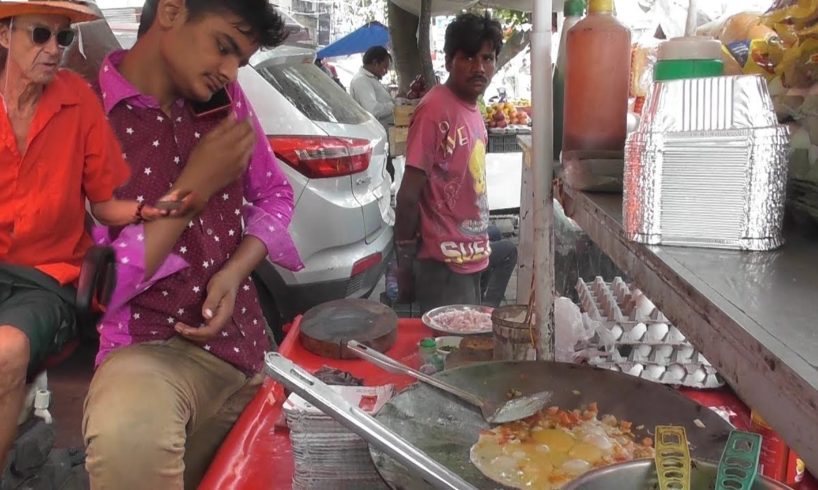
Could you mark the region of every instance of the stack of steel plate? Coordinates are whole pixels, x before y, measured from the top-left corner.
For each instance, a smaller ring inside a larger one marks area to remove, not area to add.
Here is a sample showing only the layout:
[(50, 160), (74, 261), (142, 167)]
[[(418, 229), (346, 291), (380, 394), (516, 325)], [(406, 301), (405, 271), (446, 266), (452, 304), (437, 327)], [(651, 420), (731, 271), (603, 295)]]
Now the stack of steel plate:
[[(368, 443), (316, 407), (294, 393), (285, 402), (283, 409), (290, 432), (294, 461), (293, 490), (328, 490), (387, 489), (371, 460)], [(371, 414), (376, 413), (393, 395), (394, 389), (392, 385), (374, 387), (333, 386), (347, 401)]]
[(787, 175), (788, 129), (778, 124), (765, 80), (757, 76), (733, 76), (656, 82), (648, 98), (638, 130), (629, 137), (626, 145), (623, 210), (625, 230), (628, 238), (641, 243), (708, 247), (747, 250), (771, 250), (781, 245)]

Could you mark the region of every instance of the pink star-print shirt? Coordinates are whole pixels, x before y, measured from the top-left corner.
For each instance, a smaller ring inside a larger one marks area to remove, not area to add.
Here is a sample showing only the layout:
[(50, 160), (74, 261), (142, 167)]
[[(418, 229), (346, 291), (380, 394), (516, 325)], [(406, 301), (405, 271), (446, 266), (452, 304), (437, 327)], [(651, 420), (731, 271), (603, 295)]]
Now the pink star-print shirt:
[[(213, 196), (202, 213), (192, 220), (170, 254), (152, 278), (144, 279), (144, 233), (141, 224), (117, 229), (98, 228), (95, 232), (96, 243), (113, 245), (117, 256), (117, 286), (100, 327), (100, 350), (96, 360), (97, 366), (112, 350), (142, 342), (166, 340), (176, 335), (174, 324), (179, 321), (195, 327), (203, 325), (202, 309), (210, 279), (224, 265), (246, 235), (251, 235), (264, 242), (273, 263), (290, 270), (300, 270), (303, 266), (288, 230), (293, 210), (293, 192), (280, 168), (265, 134), (238, 83), (232, 83), (228, 88), (236, 115), (241, 120), (249, 117), (255, 125), (257, 143), (245, 175)], [(100, 68), (99, 85), (104, 107), (132, 170), (132, 179), (116, 193), (118, 198), (154, 203), (168, 191), (183, 169), (191, 152), (200, 139), (217, 124), (224, 115), (195, 117), (185, 101), (177, 101), (169, 115), (163, 112), (154, 98), (140, 94), (117, 70), (125, 51), (111, 53)], [(239, 287), (232, 319), (215, 339), (205, 344), (203, 348), (248, 374), (259, 372), (269, 343), (265, 333), (265, 322), (253, 282), (248, 276)]]

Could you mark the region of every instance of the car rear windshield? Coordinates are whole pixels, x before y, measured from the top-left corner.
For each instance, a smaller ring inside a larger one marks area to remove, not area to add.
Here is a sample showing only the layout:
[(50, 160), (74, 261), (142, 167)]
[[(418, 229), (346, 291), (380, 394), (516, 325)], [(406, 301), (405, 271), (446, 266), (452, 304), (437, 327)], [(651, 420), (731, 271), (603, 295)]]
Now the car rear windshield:
[(255, 67), (259, 74), (263, 77), (309, 119), (318, 122), (324, 122), (350, 124), (361, 124), (367, 121), (370, 117), (338, 84), (315, 65), (308, 63), (291, 63), (287, 64), (265, 63)]

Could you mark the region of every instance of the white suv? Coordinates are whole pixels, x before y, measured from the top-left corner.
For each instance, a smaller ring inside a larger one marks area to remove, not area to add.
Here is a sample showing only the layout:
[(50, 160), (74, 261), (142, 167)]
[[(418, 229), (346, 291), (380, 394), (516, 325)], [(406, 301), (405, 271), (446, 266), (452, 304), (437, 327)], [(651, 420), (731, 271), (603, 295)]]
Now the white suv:
[[(349, 297), (366, 297), (376, 287), (391, 257), (394, 215), (390, 203), (390, 179), (386, 169), (387, 149), (386, 134), (382, 126), (314, 63), (315, 50), (301, 46), (285, 45), (253, 55), (250, 65), (239, 70), (239, 81), (250, 101), (294, 190), (295, 210), (290, 230), (306, 267), (296, 274), (264, 262), (255, 273), (261, 301), (272, 330), (280, 335), (280, 322), (323, 302)], [(100, 21), (81, 25), (84, 53), (78, 66), (68, 65), (86, 75), (96, 72), (106, 51), (115, 43), (128, 48), (135, 42), (138, 23), (124, 23), (117, 19), (109, 25)]]

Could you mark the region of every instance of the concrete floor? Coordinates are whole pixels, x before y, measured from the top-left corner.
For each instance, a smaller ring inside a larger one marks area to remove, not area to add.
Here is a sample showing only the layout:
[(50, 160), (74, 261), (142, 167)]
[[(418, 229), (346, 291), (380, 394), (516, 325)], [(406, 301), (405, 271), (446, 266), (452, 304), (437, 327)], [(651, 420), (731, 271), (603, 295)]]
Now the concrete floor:
[(56, 430), (56, 437), (55, 444), (57, 448), (71, 448), (83, 446), (81, 427), (83, 405), (93, 373), (93, 363), (96, 352), (96, 346), (81, 346), (72, 357), (56, 368), (48, 371), (49, 388), (52, 393), (50, 410), (54, 419)]

